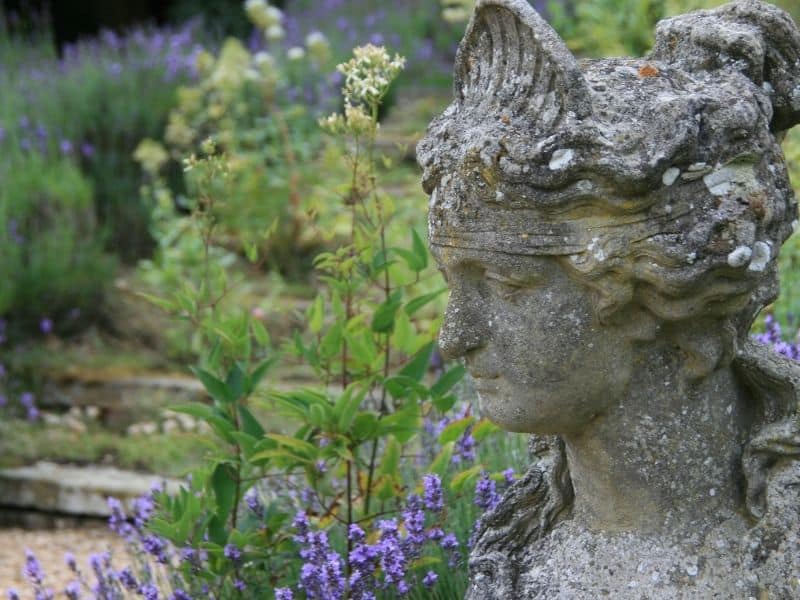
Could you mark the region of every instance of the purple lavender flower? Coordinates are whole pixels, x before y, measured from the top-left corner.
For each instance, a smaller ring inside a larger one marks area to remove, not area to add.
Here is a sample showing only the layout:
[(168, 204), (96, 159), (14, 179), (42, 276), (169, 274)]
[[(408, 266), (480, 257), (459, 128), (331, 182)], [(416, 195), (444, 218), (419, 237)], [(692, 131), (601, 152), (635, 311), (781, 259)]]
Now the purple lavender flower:
[(242, 557), (242, 552), (235, 544), (229, 544), (224, 547), (223, 553), (225, 557), (233, 563), (237, 563), (241, 561)]
[(137, 581), (130, 568), (131, 567), (126, 567), (118, 572), (117, 575), (118, 579), (127, 590), (133, 591), (138, 589), (139, 585)]
[(72, 154), (73, 150), (73, 145), (71, 141), (67, 139), (62, 139), (59, 144), (60, 152), (64, 155), (68, 155)]
[(235, 579), (233, 584), (236, 589), (241, 592), (245, 590), (247, 586), (246, 586), (245, 582), (240, 579)]
[(134, 532), (133, 528), (128, 522), (121, 502), (117, 499), (112, 497), (107, 497), (107, 504), (110, 510), (110, 514), (108, 523), (109, 527), (113, 532), (130, 541)]
[(180, 589), (176, 589), (171, 596), (171, 600), (192, 600), (190, 595), (184, 591)]
[(7, 397), (2, 393), (0, 393), (0, 408), (2, 408), (6, 406), (8, 402)]
[(20, 597), (18, 591), (12, 588), (11, 588), (7, 590), (7, 594), (8, 600), (20, 600)]
[(405, 549), (410, 558), (414, 559), (418, 557), (421, 551), (422, 546), (426, 540), (424, 527), (425, 519), (425, 515), (422, 506), (422, 501), (417, 495), (413, 495), (408, 498), (406, 509), (402, 513), (403, 521), (407, 534)]
[(143, 584), (139, 589), (139, 594), (145, 598), (145, 600), (159, 600), (159, 595), (158, 590), (153, 584), (149, 583), (147, 584)]
[(475, 504), (484, 510), (490, 510), (496, 506), (500, 499), (499, 495), (497, 494), (495, 482), (484, 472), (476, 484), (475, 493)]
[(95, 147), (91, 143), (87, 142), (83, 142), (80, 147), (80, 152), (83, 157), (87, 159), (93, 158), (95, 154)]
[(452, 462), (456, 464), (463, 462), (470, 462), (474, 461), (476, 456), (475, 453), (476, 442), (471, 433), (471, 426), (459, 438), (456, 442), (452, 458)]
[(294, 600), (294, 596), (290, 588), (275, 588), (275, 600)]
[(77, 565), (76, 560), (74, 554), (70, 552), (66, 552), (64, 558), (65, 563), (68, 568), (73, 572), (77, 572)]
[(31, 422), (34, 422), (38, 420), (40, 416), (40, 412), (37, 407), (33, 406), (26, 410), (26, 419)]
[(44, 573), (40, 564), (33, 553), (30, 549), (26, 549), (25, 553), (26, 557), (26, 561), (23, 570), (24, 576), (32, 583), (37, 586), (41, 586), (44, 581)]
[(260, 519), (262, 519), (264, 515), (264, 508), (261, 502), (258, 491), (254, 488), (250, 489), (244, 497), (246, 504), (251, 512)]
[(503, 471), (503, 476), (506, 484), (510, 485), (511, 484), (515, 481), (515, 476), (514, 469), (510, 467), (509, 468)]
[(443, 495), (441, 482), (441, 478), (435, 474), (426, 474), (423, 478), (423, 499), (425, 508), (433, 512), (438, 512), (442, 510), (444, 506), (443, 501)]
[(361, 527), (354, 523), (349, 526), (348, 535), (348, 539), (354, 542), (358, 542), (362, 541), (365, 537), (365, 533)]
[(40, 331), (45, 334), (50, 334), (53, 330), (53, 322), (50, 318), (44, 317), (40, 321)]
[(79, 600), (80, 598), (81, 585), (79, 581), (75, 580), (69, 582), (65, 588), (64, 593), (68, 600)]
[(28, 409), (33, 408), (35, 401), (35, 396), (30, 392), (23, 392), (20, 396), (20, 404), (24, 407)]
[(152, 494), (159, 490), (156, 487), (150, 494), (146, 494), (135, 499), (132, 504), (134, 523), (136, 530), (141, 533), (154, 512), (156, 507), (155, 501)]
[(428, 572), (423, 579), (423, 583), (426, 587), (430, 588), (434, 586), (438, 579), (438, 575), (433, 571), (428, 571)]
[(166, 564), (168, 562), (167, 551), (167, 544), (163, 539), (155, 535), (145, 535), (142, 539), (142, 548), (149, 554), (155, 557), (156, 561), (162, 564)]

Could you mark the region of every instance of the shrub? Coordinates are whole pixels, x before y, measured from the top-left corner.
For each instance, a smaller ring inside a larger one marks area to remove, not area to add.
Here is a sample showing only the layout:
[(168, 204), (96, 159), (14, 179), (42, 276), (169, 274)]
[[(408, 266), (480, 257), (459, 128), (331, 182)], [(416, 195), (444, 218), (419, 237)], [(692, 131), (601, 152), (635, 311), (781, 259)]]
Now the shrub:
[(144, 137), (156, 135), (163, 129), (167, 114), (174, 104), (177, 85), (193, 76), (194, 57), (200, 49), (191, 25), (178, 30), (136, 29), (122, 36), (107, 30), (97, 38), (66, 46), (60, 59), (52, 44), (50, 32), (47, 28), (32, 37), (24, 38), (8, 33), (0, 14), (0, 84), (4, 92), (0, 104), (0, 127), (8, 141), (26, 153), (32, 152), (51, 157), (72, 156), (93, 183), (94, 211), (100, 225), (108, 231), (107, 246), (127, 261), (148, 254), (153, 247), (149, 232), (149, 207), (142, 204), (138, 192), (140, 172), (131, 155), (137, 143)]
[(93, 210), (91, 184), (69, 160), (49, 160), (33, 155), (18, 157), (6, 155), (7, 162), (0, 167), (0, 246), (0, 279), (11, 284), (0, 286), (0, 311), (9, 321), (9, 336), (14, 337), (39, 331), (43, 319), (48, 319), (65, 334), (76, 327), (80, 321), (95, 314), (102, 298), (104, 289), (114, 272), (114, 261), (103, 252), (102, 239), (97, 232)]

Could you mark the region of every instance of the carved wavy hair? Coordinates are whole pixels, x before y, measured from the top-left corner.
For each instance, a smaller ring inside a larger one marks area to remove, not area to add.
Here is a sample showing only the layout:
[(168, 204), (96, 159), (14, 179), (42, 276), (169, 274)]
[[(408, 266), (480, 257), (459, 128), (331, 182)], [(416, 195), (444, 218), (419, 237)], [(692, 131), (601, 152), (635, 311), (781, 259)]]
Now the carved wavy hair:
[[(613, 320), (621, 311), (642, 308), (688, 349), (706, 353), (698, 374), (731, 362), (758, 402), (752, 434), (743, 456), (748, 509), (755, 518), (765, 515), (764, 497), (771, 467), (785, 457), (800, 457), (799, 368), (747, 339), (756, 314), (778, 296), (777, 253), (795, 225), (797, 208), (780, 145), (785, 131), (800, 121), (800, 33), (786, 12), (756, 0), (741, 0), (715, 10), (698, 12), (660, 22), (654, 49), (646, 58), (578, 63), (553, 31), (524, 0), (479, 0), (456, 59), (454, 104), (432, 123), (417, 152), (424, 170), (423, 185), (431, 195), (431, 243), (489, 247), (504, 235), (513, 236), (521, 254), (552, 255), (595, 292), (595, 308), (602, 320)], [(554, 443), (556, 475), (542, 474), (551, 491), (542, 506), (558, 497), (559, 510), (531, 510), (530, 530), (540, 536), (573, 498), (561, 442)], [(584, 228), (551, 242), (544, 234), (523, 248), (517, 240), (530, 238), (520, 227), (533, 220)], [(697, 338), (714, 338), (717, 344), (693, 344)], [(505, 519), (502, 505), (488, 520)], [(474, 225), (485, 218), (492, 227)]]

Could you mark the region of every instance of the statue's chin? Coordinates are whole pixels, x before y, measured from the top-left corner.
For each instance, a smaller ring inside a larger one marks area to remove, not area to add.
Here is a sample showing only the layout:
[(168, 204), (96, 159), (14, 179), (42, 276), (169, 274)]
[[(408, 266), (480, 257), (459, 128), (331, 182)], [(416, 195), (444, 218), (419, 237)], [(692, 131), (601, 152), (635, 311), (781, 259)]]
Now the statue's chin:
[(596, 413), (585, 411), (587, 407), (560, 397), (556, 390), (541, 389), (538, 394), (529, 391), (521, 392), (499, 378), (488, 382), (475, 381), (479, 399), (480, 415), (487, 418), (504, 430), (517, 433), (530, 433), (542, 435), (551, 435), (575, 433), (583, 429), (594, 417)]

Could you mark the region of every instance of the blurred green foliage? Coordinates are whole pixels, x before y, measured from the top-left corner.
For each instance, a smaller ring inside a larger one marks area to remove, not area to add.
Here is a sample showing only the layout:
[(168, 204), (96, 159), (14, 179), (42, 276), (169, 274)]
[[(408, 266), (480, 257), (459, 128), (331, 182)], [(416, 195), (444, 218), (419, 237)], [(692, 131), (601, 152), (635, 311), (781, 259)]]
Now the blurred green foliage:
[(103, 252), (102, 239), (97, 232), (92, 202), (92, 186), (75, 165), (65, 159), (56, 161), (30, 157), (24, 159), (7, 153), (0, 167), (0, 251), (0, 281), (7, 282), (0, 286), (0, 314), (8, 319), (12, 334), (38, 330), (42, 318), (52, 319), (61, 332), (67, 332), (96, 310), (106, 286), (113, 274), (114, 261)]

